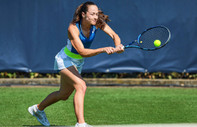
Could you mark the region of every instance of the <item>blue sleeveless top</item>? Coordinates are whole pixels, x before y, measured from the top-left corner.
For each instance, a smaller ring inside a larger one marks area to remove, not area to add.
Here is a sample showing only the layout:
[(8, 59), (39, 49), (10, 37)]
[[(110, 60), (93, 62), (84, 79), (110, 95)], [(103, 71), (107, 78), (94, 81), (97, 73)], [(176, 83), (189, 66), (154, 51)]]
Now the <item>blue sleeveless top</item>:
[[(90, 29), (90, 33), (88, 38), (83, 34), (81, 26), (81, 22), (77, 22), (76, 25), (79, 30), (79, 37), (83, 44), (85, 48), (90, 48), (91, 45), (94, 39), (96, 32), (97, 31), (96, 26), (92, 25)], [(73, 53), (78, 54), (79, 54), (76, 50), (72, 45), (69, 39), (67, 41), (67, 46), (66, 44), (67, 49)]]

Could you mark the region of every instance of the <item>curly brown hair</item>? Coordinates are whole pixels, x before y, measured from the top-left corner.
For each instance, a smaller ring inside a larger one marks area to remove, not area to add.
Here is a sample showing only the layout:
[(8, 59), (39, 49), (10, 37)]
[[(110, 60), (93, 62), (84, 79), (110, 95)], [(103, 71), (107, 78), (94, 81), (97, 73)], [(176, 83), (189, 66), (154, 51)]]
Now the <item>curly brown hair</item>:
[[(85, 15), (88, 10), (88, 5), (96, 5), (96, 4), (90, 1), (86, 1), (88, 2), (83, 3), (77, 7), (76, 11), (75, 12), (72, 20), (71, 23), (74, 24), (78, 22), (82, 19), (82, 11), (83, 13), (84, 11)], [(101, 12), (100, 8), (98, 14), (98, 19), (96, 25), (98, 28), (103, 29), (104, 29), (106, 22), (110, 21), (109, 16), (104, 14), (102, 10)]]

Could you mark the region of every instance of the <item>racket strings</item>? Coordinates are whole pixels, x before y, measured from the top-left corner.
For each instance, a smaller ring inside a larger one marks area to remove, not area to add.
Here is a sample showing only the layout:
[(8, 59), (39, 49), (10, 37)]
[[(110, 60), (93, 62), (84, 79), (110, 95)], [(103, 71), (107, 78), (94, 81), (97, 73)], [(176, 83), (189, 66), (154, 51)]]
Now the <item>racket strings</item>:
[(158, 47), (162, 47), (167, 42), (169, 37), (169, 33), (168, 29), (167, 29), (164, 27), (155, 27), (150, 29), (149, 29), (141, 34), (140, 38), (138, 40), (139, 46), (142, 48), (146, 48), (150, 49), (152, 48), (156, 48), (154, 44), (155, 39), (156, 40), (160, 40), (161, 41), (161, 45)]

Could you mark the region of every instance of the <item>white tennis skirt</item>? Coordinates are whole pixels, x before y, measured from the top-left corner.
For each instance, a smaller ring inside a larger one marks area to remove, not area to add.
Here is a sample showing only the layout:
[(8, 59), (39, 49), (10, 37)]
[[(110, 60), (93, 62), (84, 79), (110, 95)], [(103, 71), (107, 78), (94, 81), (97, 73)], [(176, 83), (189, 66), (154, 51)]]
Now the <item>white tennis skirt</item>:
[(84, 64), (84, 58), (80, 59), (74, 59), (66, 55), (64, 51), (64, 48), (61, 49), (61, 50), (55, 57), (54, 70), (61, 71), (63, 69), (67, 68), (71, 66), (75, 66), (80, 74), (81, 74), (82, 68)]

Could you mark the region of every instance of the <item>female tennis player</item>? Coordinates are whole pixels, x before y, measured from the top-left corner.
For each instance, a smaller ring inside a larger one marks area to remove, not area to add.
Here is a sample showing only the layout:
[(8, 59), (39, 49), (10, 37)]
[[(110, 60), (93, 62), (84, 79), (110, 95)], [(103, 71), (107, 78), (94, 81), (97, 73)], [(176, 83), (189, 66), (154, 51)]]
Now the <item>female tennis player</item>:
[[(123, 46), (119, 37), (110, 27), (106, 22), (109, 21), (108, 16), (104, 15), (102, 11), (98, 9), (97, 5), (92, 2), (88, 1), (80, 5), (76, 10), (73, 19), (68, 28), (68, 37), (67, 44), (55, 57), (55, 69), (60, 70), (61, 79), (61, 83), (59, 91), (56, 91), (50, 94), (39, 104), (34, 105), (28, 108), (29, 113), (36, 117), (39, 122), (43, 125), (48, 126), (50, 125), (47, 119), (45, 114), (44, 109), (50, 105), (55, 103), (61, 100), (67, 100), (74, 90), (76, 91), (74, 97), (74, 104), (75, 112), (77, 120), (75, 127), (92, 127), (85, 122), (84, 117), (84, 98), (86, 90), (86, 83), (82, 78), (80, 74), (84, 63), (84, 58), (94, 56), (103, 53), (111, 54), (116, 53), (120, 53), (124, 51)], [(115, 44), (115, 48), (113, 47), (106, 47), (95, 49), (89, 49), (90, 46), (95, 36), (96, 32), (98, 28), (102, 30), (110, 36), (113, 40)]]

